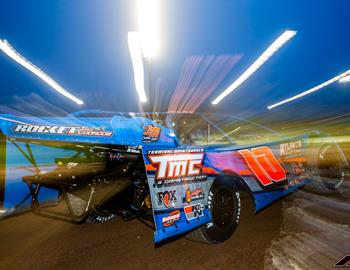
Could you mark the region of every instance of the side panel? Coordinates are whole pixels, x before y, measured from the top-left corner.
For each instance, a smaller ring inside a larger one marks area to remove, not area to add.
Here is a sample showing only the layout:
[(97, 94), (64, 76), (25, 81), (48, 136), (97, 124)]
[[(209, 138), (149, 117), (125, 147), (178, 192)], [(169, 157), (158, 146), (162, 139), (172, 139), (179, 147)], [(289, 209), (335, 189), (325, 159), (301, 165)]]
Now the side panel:
[(275, 144), (255, 146), (240, 149), (228, 150), (209, 148), (194, 148), (160, 149), (148, 147), (143, 149), (143, 155), (146, 168), (152, 203), (156, 228), (154, 240), (158, 242), (170, 237), (187, 232), (213, 220), (208, 207), (208, 193), (213, 182), (218, 175), (231, 175), (240, 176), (253, 197), (257, 211), (292, 192), (310, 181), (310, 176), (307, 170), (304, 147), (304, 142), (300, 141), (279, 142)]
[(205, 165), (211, 168), (220, 174), (239, 175), (244, 181), (254, 199), (256, 211), (260, 210), (275, 201), (294, 191), (300, 187), (310, 182), (311, 176), (307, 163), (307, 143), (302, 139), (294, 139), (290, 141), (280, 142), (274, 144), (253, 146), (245, 148), (225, 151), (212, 149), (206, 153)]
[(156, 243), (170, 237), (184, 233), (210, 222), (212, 218), (208, 208), (208, 196), (209, 190), (213, 181), (213, 177), (209, 177), (204, 174), (203, 159), (204, 161), (204, 149), (163, 149), (161, 150), (148, 147), (143, 149), (143, 155), (146, 167), (149, 186), (154, 214), (154, 218), (156, 229), (154, 239)]

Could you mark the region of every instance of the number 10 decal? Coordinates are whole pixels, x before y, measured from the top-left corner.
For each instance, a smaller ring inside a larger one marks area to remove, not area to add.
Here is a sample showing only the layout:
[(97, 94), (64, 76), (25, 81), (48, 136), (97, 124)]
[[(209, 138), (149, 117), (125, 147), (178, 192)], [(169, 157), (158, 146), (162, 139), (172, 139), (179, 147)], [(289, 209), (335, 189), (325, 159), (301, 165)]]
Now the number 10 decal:
[(246, 162), (255, 175), (259, 181), (263, 186), (268, 186), (274, 183), (274, 182), (278, 182), (282, 181), (286, 179), (286, 174), (282, 166), (277, 159), (270, 148), (264, 146), (262, 147), (254, 148), (250, 150), (245, 149), (238, 152), (244, 157)]

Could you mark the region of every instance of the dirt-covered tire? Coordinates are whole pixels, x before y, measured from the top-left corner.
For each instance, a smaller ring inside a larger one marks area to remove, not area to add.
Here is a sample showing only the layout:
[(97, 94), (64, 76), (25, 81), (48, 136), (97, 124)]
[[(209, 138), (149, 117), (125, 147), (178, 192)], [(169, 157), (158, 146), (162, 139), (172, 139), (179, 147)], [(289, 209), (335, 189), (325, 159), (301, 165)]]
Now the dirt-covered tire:
[(235, 187), (231, 178), (227, 177), (223, 177), (214, 181), (208, 196), (208, 206), (213, 218), (212, 222), (209, 223), (193, 231), (186, 236), (186, 238), (193, 241), (211, 244), (217, 244), (223, 242), (231, 237), (235, 231), (239, 222), (241, 209), (240, 196), (239, 192)]
[(311, 166), (312, 170), (313, 180), (309, 185), (305, 186), (305, 189), (312, 192), (325, 195), (344, 195), (346, 196), (350, 194), (349, 177), (349, 165), (347, 160), (342, 150), (338, 144), (334, 143), (327, 143), (319, 147), (317, 151), (316, 150), (311, 159)]
[(105, 209), (101, 207), (93, 207), (93, 208), (88, 216), (86, 220), (86, 223), (94, 224), (95, 223), (102, 223), (110, 221), (116, 218), (117, 216), (116, 214), (107, 209)]
[[(115, 218), (117, 215), (108, 209), (102, 206), (96, 207), (98, 206), (92, 206), (88, 213), (86, 217), (79, 222), (79, 223), (83, 222), (90, 223), (101, 223), (109, 221)], [(71, 208), (73, 216), (74, 215), (78, 217), (82, 216), (84, 213), (87, 206), (87, 201), (71, 193), (67, 193), (68, 198)]]

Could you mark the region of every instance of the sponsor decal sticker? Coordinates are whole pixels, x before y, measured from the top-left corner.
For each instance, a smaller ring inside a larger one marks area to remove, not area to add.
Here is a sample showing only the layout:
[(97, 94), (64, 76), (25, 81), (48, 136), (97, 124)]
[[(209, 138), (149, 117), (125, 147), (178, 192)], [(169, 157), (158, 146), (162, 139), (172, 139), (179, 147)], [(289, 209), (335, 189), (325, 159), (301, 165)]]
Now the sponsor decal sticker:
[(178, 150), (153, 150), (148, 152), (148, 157), (152, 164), (156, 169), (156, 174), (155, 181), (158, 187), (161, 186), (167, 186), (176, 185), (193, 182), (206, 181), (206, 175), (202, 175), (202, 162), (204, 154), (202, 149), (198, 151), (192, 149), (190, 150), (176, 149)]
[(280, 144), (280, 156), (285, 158), (289, 158), (296, 157), (301, 155), (302, 142), (303, 141), (300, 140), (296, 141)]
[(164, 227), (168, 227), (174, 225), (180, 218), (180, 210), (174, 210), (176, 211), (172, 211), (169, 215), (162, 218), (162, 223)]
[(105, 131), (101, 128), (88, 127), (78, 126), (69, 126), (47, 125), (34, 125), (18, 124), (14, 126), (13, 131), (17, 133), (22, 133), (45, 134), (54, 134), (61, 135), (84, 136), (90, 136), (105, 137), (109, 137), (113, 135), (113, 132)]
[(186, 188), (185, 197), (183, 198), (183, 202), (190, 203), (193, 201), (204, 199), (204, 193), (203, 189), (199, 187), (192, 191), (188, 188), (187, 190)]
[(291, 166), (291, 170), (292, 174), (298, 176), (305, 172), (305, 169), (302, 163), (292, 163)]
[(184, 210), (186, 217), (187, 220), (190, 220), (198, 218), (204, 215), (204, 211), (205, 207), (203, 204), (196, 204), (192, 205), (184, 207)]
[(158, 205), (164, 204), (162, 205), (166, 206), (164, 207), (171, 208), (175, 206), (175, 202), (177, 202), (176, 191), (177, 190), (168, 190), (170, 191), (158, 192)]
[(142, 142), (146, 143), (150, 143), (157, 142), (159, 139), (161, 132), (161, 128), (153, 125), (148, 125), (144, 127), (143, 138), (142, 137)]
[(198, 176), (182, 177), (171, 179), (167, 179), (159, 181), (156, 180), (156, 183), (157, 187), (166, 186), (170, 186), (187, 184), (192, 183), (202, 182), (207, 180), (207, 176), (205, 175), (200, 175)]

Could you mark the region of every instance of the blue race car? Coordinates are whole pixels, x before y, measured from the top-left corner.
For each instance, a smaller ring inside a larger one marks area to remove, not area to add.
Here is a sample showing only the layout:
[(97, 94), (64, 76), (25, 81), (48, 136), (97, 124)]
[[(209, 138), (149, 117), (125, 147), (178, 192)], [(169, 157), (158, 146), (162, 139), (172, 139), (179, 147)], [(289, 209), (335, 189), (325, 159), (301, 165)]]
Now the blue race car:
[[(154, 229), (154, 241), (157, 243), (177, 235), (188, 234), (193, 239), (210, 243), (220, 243), (231, 237), (239, 222), (241, 208), (240, 193), (245, 192), (251, 197), (258, 211), (284, 196), (307, 184), (318, 192), (329, 193), (341, 188), (346, 178), (348, 164), (340, 147), (329, 138), (316, 133), (290, 138), (286, 138), (258, 125), (248, 129), (249, 122), (244, 121), (238, 126), (237, 119), (226, 121), (224, 126), (235, 128), (231, 133), (225, 132), (217, 118), (202, 114), (148, 114), (144, 115), (88, 111), (59, 118), (41, 117), (20, 117), (9, 115), (0, 115), (0, 162), (1, 166), (0, 183), (0, 210), (3, 217), (30, 209), (36, 214), (77, 223), (107, 221), (119, 215), (125, 220), (137, 218)], [(233, 133), (236, 138), (237, 145), (232, 139)]]

